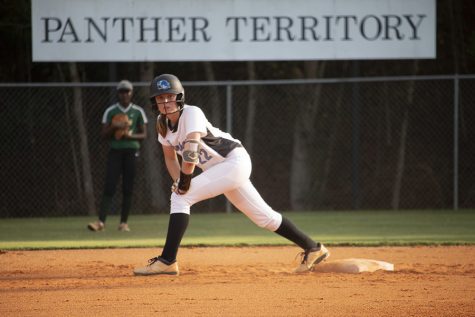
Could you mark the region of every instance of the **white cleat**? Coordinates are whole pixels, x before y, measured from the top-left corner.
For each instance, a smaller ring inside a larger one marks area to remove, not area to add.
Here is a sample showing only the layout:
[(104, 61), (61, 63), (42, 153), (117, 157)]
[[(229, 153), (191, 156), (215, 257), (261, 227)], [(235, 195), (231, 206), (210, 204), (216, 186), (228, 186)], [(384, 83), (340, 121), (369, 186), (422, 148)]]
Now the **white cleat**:
[(100, 221), (95, 221), (97, 222), (89, 223), (87, 227), (87, 228), (92, 231), (97, 232), (106, 230), (105, 229), (105, 225), (104, 223)]
[(310, 249), (305, 251), (300, 254), (302, 257), (301, 263), (294, 271), (294, 273), (302, 273), (311, 271), (315, 265), (316, 265), (327, 259), (330, 255), (330, 253), (326, 247), (322, 244), (320, 244), (320, 247)]
[(119, 231), (124, 232), (130, 232), (130, 228), (127, 223), (120, 223), (118, 229)]
[(160, 274), (173, 275), (179, 275), (178, 265), (176, 261), (172, 264), (168, 265), (163, 262), (160, 257), (156, 257), (149, 260), (149, 264), (144, 267), (134, 269), (134, 274), (143, 276), (148, 275), (156, 275)]

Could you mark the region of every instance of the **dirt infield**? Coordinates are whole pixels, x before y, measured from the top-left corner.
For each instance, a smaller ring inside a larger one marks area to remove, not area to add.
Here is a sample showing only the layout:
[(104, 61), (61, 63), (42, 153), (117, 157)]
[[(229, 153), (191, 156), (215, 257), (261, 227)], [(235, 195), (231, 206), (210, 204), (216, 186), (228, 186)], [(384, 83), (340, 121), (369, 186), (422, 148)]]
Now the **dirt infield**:
[(475, 246), (455, 247), (404, 247), (362, 248), (332, 247), (332, 259), (356, 257), (388, 261), (395, 264), (395, 271), (355, 274), (333, 273), (310, 273), (298, 275), (289, 273), (295, 264), (294, 259), (298, 249), (294, 247), (204, 248), (182, 248), (179, 255), (181, 273), (180, 277), (164, 276), (134, 277), (131, 270), (136, 266), (145, 264), (147, 259), (157, 254), (153, 249), (121, 249), (1, 252), (0, 257), (0, 316), (7, 316), (187, 316), (432, 316), (475, 316)]

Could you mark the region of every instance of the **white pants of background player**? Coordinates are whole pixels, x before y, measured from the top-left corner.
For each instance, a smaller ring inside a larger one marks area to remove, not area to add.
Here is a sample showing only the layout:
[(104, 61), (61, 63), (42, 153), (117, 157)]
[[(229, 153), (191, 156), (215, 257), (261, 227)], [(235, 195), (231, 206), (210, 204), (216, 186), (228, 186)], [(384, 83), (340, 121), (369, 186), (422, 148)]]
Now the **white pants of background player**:
[(247, 152), (244, 148), (240, 147), (231, 151), (223, 162), (217, 164), (211, 167), (192, 179), (189, 191), (182, 196), (172, 192), (171, 199), (171, 213), (183, 213), (190, 214), (190, 207), (197, 202), (223, 194), (233, 205), (247, 216), (258, 226), (275, 232), (281, 224), (282, 220), (281, 214), (273, 210), (263, 199), (257, 191), (249, 179), (252, 168), (251, 160)]

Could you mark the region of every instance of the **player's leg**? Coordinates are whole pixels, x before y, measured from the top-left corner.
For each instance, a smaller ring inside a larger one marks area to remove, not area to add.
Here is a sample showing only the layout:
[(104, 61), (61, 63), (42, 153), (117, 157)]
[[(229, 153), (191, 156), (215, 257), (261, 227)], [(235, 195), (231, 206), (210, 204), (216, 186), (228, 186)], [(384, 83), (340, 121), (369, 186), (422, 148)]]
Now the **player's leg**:
[(122, 173), (123, 197), (119, 230), (124, 231), (129, 231), (127, 223), (131, 207), (133, 194), (134, 182), (136, 172), (136, 150), (132, 149), (124, 150), (122, 158)]
[(108, 212), (110, 212), (117, 184), (120, 176), (121, 170), (121, 159), (120, 150), (111, 149), (108, 154), (106, 166), (106, 171), (104, 189), (103, 194), (100, 205), (99, 214), (99, 221), (88, 225), (88, 229), (94, 231), (98, 231), (103, 230), (107, 215)]
[(192, 179), (189, 191), (185, 195), (171, 194), (171, 213), (166, 243), (161, 256), (170, 263), (176, 260), (177, 251), (187, 227), (190, 211), (190, 207), (197, 202), (214, 197), (239, 186), (249, 178), (251, 170), (251, 166), (247, 152), (243, 149), (237, 149), (230, 153), (229, 157), (225, 161), (210, 168)]
[(100, 215), (99, 219), (103, 222), (105, 222), (107, 213), (111, 210), (113, 198), (115, 194), (116, 189), (120, 176), (121, 172), (122, 160), (121, 150), (111, 149), (108, 156), (106, 171), (106, 175), (104, 189), (103, 198), (100, 207)]
[(165, 246), (164, 247), (161, 255), (150, 260), (150, 266), (135, 269), (134, 274), (139, 275), (164, 274), (178, 274), (178, 268), (176, 261), (178, 250), (189, 222), (190, 208), (192, 205), (200, 201), (211, 198), (238, 187), (250, 177), (251, 167), (250, 160), (246, 150), (242, 149), (236, 149), (230, 153), (225, 161), (210, 168), (192, 179), (189, 191), (185, 195), (171, 194), (171, 212)]
[(304, 250), (302, 261), (302, 265), (295, 271), (301, 271), (310, 269), (313, 265), (317, 264), (329, 256), (328, 250), (321, 244), (313, 240), (307, 235), (297, 228), (291, 221), (274, 210), (266, 203), (249, 180), (240, 187), (225, 193), (225, 196), (229, 199), (232, 204), (252, 220), (256, 224), (260, 227), (265, 228), (276, 233), (293, 242)]

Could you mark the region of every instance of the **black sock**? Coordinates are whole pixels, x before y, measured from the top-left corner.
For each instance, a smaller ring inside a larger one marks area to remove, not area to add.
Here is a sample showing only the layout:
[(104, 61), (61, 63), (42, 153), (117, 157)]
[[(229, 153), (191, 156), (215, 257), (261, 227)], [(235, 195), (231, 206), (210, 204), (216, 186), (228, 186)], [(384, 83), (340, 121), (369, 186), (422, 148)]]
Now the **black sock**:
[(293, 242), (305, 250), (318, 247), (321, 245), (314, 241), (309, 237), (298, 229), (291, 221), (284, 217), (282, 217), (282, 222), (279, 228), (274, 232)]
[(123, 198), (122, 207), (121, 218), (120, 222), (123, 223), (127, 223), (130, 210), (132, 201), (132, 195), (130, 194), (124, 194)]
[(110, 196), (104, 195), (101, 202), (99, 214), (99, 220), (104, 223), (105, 223), (108, 211), (109, 212), (110, 212), (113, 200), (113, 196)]
[(175, 262), (179, 246), (186, 230), (189, 222), (189, 215), (184, 213), (174, 213), (170, 215), (167, 236), (164, 248), (163, 249), (161, 257), (162, 258), (170, 263)]

